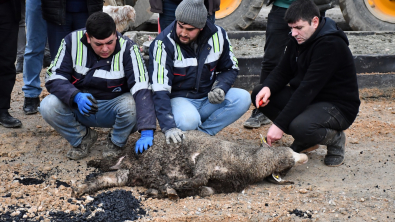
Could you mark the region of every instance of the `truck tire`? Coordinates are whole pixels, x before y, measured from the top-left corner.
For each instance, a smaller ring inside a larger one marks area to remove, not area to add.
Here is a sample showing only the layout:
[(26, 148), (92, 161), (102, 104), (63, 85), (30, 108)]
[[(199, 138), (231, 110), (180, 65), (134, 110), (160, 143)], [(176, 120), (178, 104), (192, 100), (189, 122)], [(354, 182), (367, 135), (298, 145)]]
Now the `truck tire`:
[(395, 31), (395, 23), (386, 22), (379, 19), (372, 14), (367, 7), (364, 0), (339, 0), (339, 5), (343, 15), (346, 21), (349, 25), (354, 31)]
[(232, 13), (225, 17), (218, 19), (216, 17), (215, 23), (223, 28), (228, 31), (243, 30), (245, 29), (252, 23), (259, 13), (262, 7), (265, 0), (242, 0), (239, 6)]

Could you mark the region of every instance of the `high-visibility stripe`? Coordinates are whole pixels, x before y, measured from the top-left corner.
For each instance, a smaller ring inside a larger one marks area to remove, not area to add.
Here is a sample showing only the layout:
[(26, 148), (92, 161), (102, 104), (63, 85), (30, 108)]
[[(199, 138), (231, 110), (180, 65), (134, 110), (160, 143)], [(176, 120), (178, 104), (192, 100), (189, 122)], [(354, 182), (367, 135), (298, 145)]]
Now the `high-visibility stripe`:
[(180, 61), (182, 60), (182, 55), (180, 47), (176, 42), (176, 44), (178, 56), (177, 60), (181, 60)]
[(213, 41), (214, 53), (219, 52), (220, 48), (219, 46), (219, 42), (218, 33), (215, 33), (212, 37)]
[(82, 66), (83, 50), (83, 43), (79, 40), (81, 39), (83, 35), (83, 31), (78, 31), (77, 34), (77, 43), (78, 41), (77, 48), (77, 54), (76, 65)]
[(164, 74), (164, 68), (163, 66), (159, 64), (158, 67), (158, 83), (160, 84), (164, 84), (164, 78), (163, 80)]
[(156, 58), (155, 60), (158, 64), (158, 77), (157, 77), (159, 85), (164, 83), (163, 76), (164, 72), (164, 68), (161, 64), (162, 50), (162, 41), (160, 40), (158, 40), (157, 45)]
[(230, 44), (229, 47), (229, 48), (231, 52), (233, 52), (233, 48)]
[(140, 82), (145, 82), (145, 72), (141, 57), (140, 53), (139, 52), (138, 46), (136, 45), (134, 45), (133, 47), (134, 53), (135, 51), (137, 61), (138, 63), (138, 67), (140, 75), (139, 78), (140, 76)]
[[(121, 65), (119, 61), (120, 53), (119, 51), (114, 57), (114, 61), (113, 68), (114, 71), (120, 71), (121, 67), (120, 69), (120, 65)], [(121, 49), (125, 41), (123, 38), (120, 38), (119, 42), (120, 44)]]
[(64, 40), (63, 38), (59, 48), (56, 56), (53, 62), (51, 62), (51, 64), (47, 70), (47, 72), (49, 76), (53, 74), (52, 73), (50, 70), (51, 70), (53, 66), (55, 66), (59, 58), (60, 53), (63, 49)]
[(235, 66), (238, 67), (238, 61), (236, 57), (233, 57), (233, 61), (235, 62)]

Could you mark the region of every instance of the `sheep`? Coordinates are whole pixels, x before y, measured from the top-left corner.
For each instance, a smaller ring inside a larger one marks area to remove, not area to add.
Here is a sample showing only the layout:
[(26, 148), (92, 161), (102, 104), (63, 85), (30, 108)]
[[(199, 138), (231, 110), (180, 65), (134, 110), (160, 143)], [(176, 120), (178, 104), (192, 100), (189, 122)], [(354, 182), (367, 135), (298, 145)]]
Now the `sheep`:
[(129, 26), (129, 24), (134, 22), (136, 18), (136, 14), (134, 8), (128, 5), (124, 5), (126, 6), (103, 6), (103, 12), (107, 13), (108, 14), (113, 18), (116, 25), (116, 30), (121, 33), (122, 33), (128, 30)]
[(182, 144), (166, 144), (163, 133), (155, 133), (154, 145), (137, 158), (133, 155), (125, 154), (111, 161), (105, 159), (101, 160), (95, 160), (88, 162), (89, 166), (97, 167), (105, 171), (116, 170), (104, 173), (83, 183), (77, 187), (73, 187), (73, 197), (79, 197), (86, 193), (92, 193), (101, 189), (119, 186), (143, 186), (148, 188), (147, 195), (158, 197), (167, 197), (171, 199), (176, 199), (191, 196), (199, 195), (203, 197), (217, 193), (241, 192), (247, 185), (262, 181), (273, 174), (284, 176), (292, 167), (306, 163), (308, 159), (305, 154), (299, 154), (286, 147), (265, 147), (249, 144), (240, 144), (219, 139), (199, 131), (185, 131), (186, 138)]

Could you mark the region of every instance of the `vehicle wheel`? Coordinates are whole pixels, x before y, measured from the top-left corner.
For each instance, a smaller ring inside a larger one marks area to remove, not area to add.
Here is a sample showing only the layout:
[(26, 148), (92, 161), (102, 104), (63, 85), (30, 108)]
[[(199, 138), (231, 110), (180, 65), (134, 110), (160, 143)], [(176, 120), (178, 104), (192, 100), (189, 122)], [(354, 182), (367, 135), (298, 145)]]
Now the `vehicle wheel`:
[(395, 31), (395, 1), (383, 0), (339, 0), (339, 4), (344, 17), (346, 21), (349, 25), (354, 31)]
[(259, 13), (262, 7), (265, 0), (221, 0), (220, 10), (215, 12), (215, 16), (216, 18), (215, 23), (223, 28), (228, 31), (241, 30), (245, 29), (252, 23)]

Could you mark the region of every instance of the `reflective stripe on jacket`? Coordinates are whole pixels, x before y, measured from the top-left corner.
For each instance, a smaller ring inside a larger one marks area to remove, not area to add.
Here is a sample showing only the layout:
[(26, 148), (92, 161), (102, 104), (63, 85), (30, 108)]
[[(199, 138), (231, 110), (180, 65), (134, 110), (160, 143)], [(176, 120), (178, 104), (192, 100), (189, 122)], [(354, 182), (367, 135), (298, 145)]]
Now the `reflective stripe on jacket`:
[(91, 93), (95, 99), (102, 100), (110, 100), (129, 91), (132, 94), (136, 103), (138, 130), (145, 129), (156, 129), (156, 123), (154, 110), (151, 93), (151, 88), (148, 80), (148, 76), (144, 62), (139, 52), (138, 46), (131, 40), (117, 32), (117, 38), (114, 53), (109, 57), (105, 59), (99, 58), (87, 42), (87, 38), (85, 34), (86, 30), (83, 29), (72, 32), (63, 39), (57, 54), (47, 71), (46, 80), (46, 87), (50, 93), (55, 95), (64, 103), (72, 107), (74, 96), (79, 92), (84, 92)]
[(206, 97), (216, 81), (216, 88), (220, 88), (227, 92), (233, 84), (238, 74), (238, 70), (237, 60), (233, 54), (230, 42), (224, 29), (223, 29), (207, 20), (206, 25), (199, 34), (197, 42), (197, 52), (188, 45), (181, 44), (176, 34), (175, 21), (160, 33), (150, 46), (149, 52), (150, 56), (148, 69), (152, 86), (154, 92), (153, 96), (158, 119), (163, 131), (175, 126), (170, 103), (170, 99), (176, 97), (185, 97), (195, 99)]

